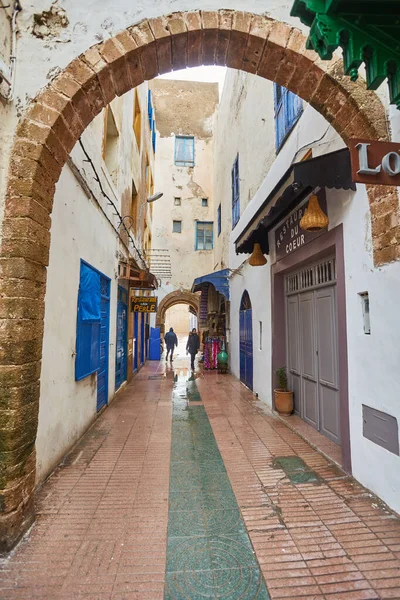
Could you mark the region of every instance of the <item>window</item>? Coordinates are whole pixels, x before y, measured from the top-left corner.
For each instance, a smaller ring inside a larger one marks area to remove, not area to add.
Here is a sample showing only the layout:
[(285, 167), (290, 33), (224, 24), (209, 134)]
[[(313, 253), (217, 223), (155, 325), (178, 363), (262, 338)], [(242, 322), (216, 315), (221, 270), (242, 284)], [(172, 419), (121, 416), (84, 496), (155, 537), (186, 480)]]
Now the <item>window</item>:
[(181, 233), (182, 229), (182, 221), (178, 220), (173, 220), (173, 232), (176, 233)]
[(302, 100), (297, 96), (285, 88), (277, 84), (274, 84), (274, 95), (275, 117), (276, 139), (276, 146), (277, 152), (281, 147), (300, 116), (303, 109)]
[(76, 342), (75, 375), (75, 380), (80, 380), (95, 372), (100, 367), (100, 342), (101, 320), (101, 297), (105, 292), (109, 297), (110, 280), (104, 276), (98, 271), (83, 261), (81, 261), (78, 297), (77, 325)]
[(371, 334), (370, 315), (369, 296), (368, 292), (363, 292), (359, 294), (361, 298), (362, 306), (363, 326), (364, 332), (367, 336)]
[(239, 155), (237, 155), (232, 170), (231, 174), (232, 178), (232, 228), (234, 228), (239, 220), (240, 216), (240, 193), (239, 170)]
[(221, 204), (219, 204), (217, 211), (217, 225), (218, 237), (221, 233), (221, 225), (222, 227), (221, 220)]
[(202, 206), (204, 207), (208, 207), (208, 198), (202, 198)]
[(180, 166), (185, 166), (194, 167), (194, 136), (175, 136), (175, 165)]
[(134, 101), (134, 122), (133, 124), (135, 136), (138, 148), (140, 151), (141, 141), (141, 127), (142, 123), (141, 118), (141, 114), (139, 98), (137, 90), (135, 90)]
[(155, 111), (153, 106), (152, 95), (151, 90), (148, 90), (148, 117), (150, 129), (151, 137), (153, 151), (155, 154), (156, 150), (156, 130)]
[(117, 184), (118, 170), (118, 154), (119, 134), (111, 108), (107, 107), (105, 111), (105, 122), (103, 144), (103, 157), (108, 171), (111, 176), (112, 180), (115, 185)]
[(202, 222), (198, 221), (196, 224), (196, 250), (213, 250), (213, 222)]
[(176, 206), (180, 206), (181, 204), (181, 198), (179, 197), (175, 197), (174, 200), (174, 205)]
[(135, 183), (132, 179), (132, 184), (131, 205), (131, 211), (130, 213), (133, 219), (133, 226), (136, 227), (137, 223), (137, 216), (138, 200), (138, 196), (137, 189), (135, 185)]
[(262, 321), (259, 321), (259, 350), (262, 351), (263, 331), (263, 325)]

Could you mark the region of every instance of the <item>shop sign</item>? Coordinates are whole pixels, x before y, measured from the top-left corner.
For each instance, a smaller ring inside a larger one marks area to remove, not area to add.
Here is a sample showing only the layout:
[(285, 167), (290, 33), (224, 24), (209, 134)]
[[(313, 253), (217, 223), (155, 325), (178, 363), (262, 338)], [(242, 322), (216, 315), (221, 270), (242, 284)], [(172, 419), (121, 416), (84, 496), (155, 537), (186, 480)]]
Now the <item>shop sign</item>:
[(352, 177), (353, 181), (357, 183), (400, 186), (400, 143), (358, 140), (357, 138), (349, 141), (349, 148), (351, 157)]
[[(286, 219), (275, 231), (275, 240), (276, 260), (279, 260), (291, 254), (321, 235), (324, 231), (313, 232), (302, 230), (299, 225), (301, 219), (308, 205), (308, 201), (290, 214)], [(319, 203), (323, 211), (327, 213), (325, 190), (320, 190), (317, 194)]]
[(142, 297), (134, 296), (131, 300), (132, 312), (151, 313), (156, 313), (157, 309), (157, 305), (158, 297)]

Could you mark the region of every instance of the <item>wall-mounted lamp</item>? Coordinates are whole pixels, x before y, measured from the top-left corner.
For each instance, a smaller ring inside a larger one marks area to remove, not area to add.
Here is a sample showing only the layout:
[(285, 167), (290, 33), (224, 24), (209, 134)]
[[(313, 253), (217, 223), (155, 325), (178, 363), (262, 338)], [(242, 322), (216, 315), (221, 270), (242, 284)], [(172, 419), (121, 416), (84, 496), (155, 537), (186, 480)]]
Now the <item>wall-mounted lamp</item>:
[(153, 202), (157, 200), (163, 196), (163, 194), (162, 192), (158, 192), (147, 198), (147, 202), (149, 203)]

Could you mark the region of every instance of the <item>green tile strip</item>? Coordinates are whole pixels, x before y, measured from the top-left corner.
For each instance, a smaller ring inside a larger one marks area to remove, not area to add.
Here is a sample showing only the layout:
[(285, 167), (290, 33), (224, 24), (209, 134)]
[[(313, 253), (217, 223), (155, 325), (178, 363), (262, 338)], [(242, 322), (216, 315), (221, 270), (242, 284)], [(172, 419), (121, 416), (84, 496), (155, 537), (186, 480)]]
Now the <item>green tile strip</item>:
[(276, 457), (273, 462), (273, 467), (282, 469), (285, 472), (289, 479), (293, 484), (314, 483), (320, 483), (321, 481), (320, 477), (315, 472), (310, 469), (302, 459), (296, 456), (290, 456), (286, 457)]
[(175, 384), (173, 394), (172, 438), (166, 580), (164, 600), (202, 600), (206, 599), (241, 600), (270, 600), (246, 530), (206, 413), (203, 406), (188, 406), (188, 400), (201, 400), (196, 384), (192, 380), (189, 385)]

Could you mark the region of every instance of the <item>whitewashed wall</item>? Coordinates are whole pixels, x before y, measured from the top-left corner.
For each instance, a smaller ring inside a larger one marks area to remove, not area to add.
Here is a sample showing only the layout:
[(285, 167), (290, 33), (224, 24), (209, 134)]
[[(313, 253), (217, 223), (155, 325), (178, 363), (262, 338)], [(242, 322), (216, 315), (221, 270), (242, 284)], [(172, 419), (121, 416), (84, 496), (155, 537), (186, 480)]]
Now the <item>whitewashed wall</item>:
[[(114, 209), (102, 195), (94, 177), (94, 172), (77, 142), (71, 154), (70, 163), (64, 167), (56, 189), (52, 217), (50, 259), (47, 275), (47, 285), (45, 301), (45, 319), (38, 432), (36, 445), (37, 459), (37, 482), (42, 481), (71, 447), (81, 436), (96, 417), (97, 385), (97, 375), (93, 374), (80, 381), (75, 381), (75, 362), (77, 303), (80, 271), (80, 259), (84, 260), (111, 279), (108, 388), (108, 401), (113, 399), (115, 391), (116, 313), (118, 278), (118, 264), (121, 254), (127, 257), (127, 250), (121, 243), (117, 233), (120, 223)], [(99, 114), (82, 135), (83, 144), (94, 164), (104, 189), (122, 213), (122, 196), (131, 194), (132, 176), (139, 187), (142, 175), (140, 158), (133, 131), (133, 91), (113, 101), (111, 107), (119, 133), (119, 145), (118, 176), (116, 182), (112, 180), (102, 156), (104, 124), (104, 113)], [(147, 83), (137, 88), (142, 110), (142, 152), (148, 148), (150, 136), (147, 123)], [(153, 167), (153, 156), (148, 152), (150, 162)], [(90, 189), (97, 200), (90, 196)]]
[(37, 482), (42, 481), (50, 472), (67, 451), (81, 436), (96, 416), (97, 375), (93, 374), (80, 381), (75, 381), (75, 363), (77, 304), (81, 258), (111, 279), (109, 370), (109, 398), (113, 396), (115, 377), (116, 298), (117, 291), (116, 270), (116, 253), (118, 246), (115, 234), (94, 203), (89, 200), (69, 167), (65, 165), (57, 187), (51, 232), (52, 238), (45, 304), (45, 321), (38, 431), (36, 444), (37, 460)]
[[(328, 190), (327, 197), (330, 229), (343, 222), (346, 283), (349, 393), (349, 408), (353, 476), (377, 494), (395, 510), (400, 511), (400, 458), (363, 437), (362, 404), (367, 405), (395, 416), (400, 424), (400, 382), (397, 376), (397, 370), (400, 363), (400, 320), (398, 316), (398, 299), (400, 295), (400, 264), (396, 263), (376, 269), (373, 264), (369, 209), (365, 186), (359, 185), (356, 192)], [(271, 386), (270, 304), (271, 300), (270, 277), (270, 265), (274, 258), (272, 250), (268, 265), (255, 269), (245, 263), (241, 270), (231, 278), (231, 349), (239, 346), (239, 311), (241, 295), (246, 288), (253, 304), (254, 390), (263, 402), (272, 405)], [(237, 269), (247, 257), (243, 255), (236, 256), (233, 242), (291, 164), (303, 156), (307, 148), (312, 146), (314, 157), (344, 147), (343, 142), (325, 120), (308, 105), (297, 125), (277, 156), (260, 188), (243, 212), (239, 223), (230, 236), (230, 269)], [(370, 300), (371, 335), (364, 335), (360, 293), (368, 291)], [(232, 350), (231, 363), (233, 372), (239, 377), (239, 352)], [(262, 319), (264, 335), (263, 351), (259, 352), (259, 323)], [(251, 103), (252, 99), (249, 94), (246, 102)], [(269, 122), (273, 130), (272, 115)]]

